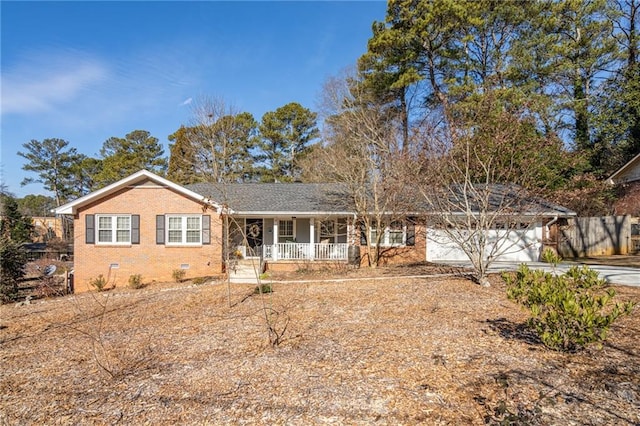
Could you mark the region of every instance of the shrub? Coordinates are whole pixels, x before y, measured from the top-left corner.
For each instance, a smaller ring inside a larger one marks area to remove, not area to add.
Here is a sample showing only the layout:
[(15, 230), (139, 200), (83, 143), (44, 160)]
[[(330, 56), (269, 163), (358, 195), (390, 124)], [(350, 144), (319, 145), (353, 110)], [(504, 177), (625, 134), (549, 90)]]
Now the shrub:
[(542, 253), (541, 256), (541, 260), (546, 263), (553, 264), (551, 265), (556, 266), (562, 259), (560, 255), (557, 252), (550, 248), (546, 248)]
[(261, 284), (255, 287), (254, 292), (254, 294), (259, 294), (272, 293), (273, 291), (271, 284), (265, 283), (266, 284)]
[(606, 282), (598, 276), (597, 272), (586, 267), (571, 267), (565, 274), (557, 275), (542, 271), (533, 271), (522, 264), (515, 274), (504, 274), (503, 277), (507, 284), (507, 294), (509, 298), (522, 304), (530, 311), (531, 317), (528, 321), (528, 325), (540, 338), (544, 345), (554, 350), (571, 351), (580, 349), (589, 344), (605, 340), (610, 326), (619, 317), (630, 313), (634, 305), (630, 302), (622, 303), (614, 302), (615, 291), (610, 288), (606, 289)]
[(194, 277), (192, 281), (194, 285), (201, 285), (207, 282), (208, 277)]
[(101, 274), (96, 278), (93, 278), (89, 280), (89, 282), (90, 286), (94, 287), (97, 291), (101, 292), (105, 290), (106, 290), (106, 286), (107, 282), (106, 278)]
[(172, 276), (175, 282), (178, 283), (182, 282), (184, 279), (186, 275), (186, 270), (182, 269), (174, 269), (172, 272)]
[(144, 285), (142, 282), (142, 278), (141, 274), (133, 274), (135, 275), (130, 275), (128, 281), (129, 287), (133, 289), (139, 289), (144, 287)]
[(8, 302), (14, 299), (18, 294), (18, 282), (25, 274), (25, 266), (27, 262), (26, 253), (22, 245), (0, 235), (0, 303)]

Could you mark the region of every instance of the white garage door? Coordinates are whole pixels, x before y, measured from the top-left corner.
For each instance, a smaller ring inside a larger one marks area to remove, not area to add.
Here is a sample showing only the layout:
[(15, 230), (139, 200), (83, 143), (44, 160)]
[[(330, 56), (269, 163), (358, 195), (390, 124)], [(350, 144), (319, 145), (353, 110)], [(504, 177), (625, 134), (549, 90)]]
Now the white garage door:
[[(489, 244), (486, 253), (492, 253), (495, 249), (494, 256), (496, 261), (513, 261), (522, 262), (539, 260), (541, 245), (542, 230), (541, 225), (531, 229), (506, 231), (504, 230), (491, 230), (488, 236)], [(469, 259), (461, 249), (441, 230), (428, 229), (427, 233), (426, 252), (427, 261), (433, 262), (442, 261), (468, 261)]]

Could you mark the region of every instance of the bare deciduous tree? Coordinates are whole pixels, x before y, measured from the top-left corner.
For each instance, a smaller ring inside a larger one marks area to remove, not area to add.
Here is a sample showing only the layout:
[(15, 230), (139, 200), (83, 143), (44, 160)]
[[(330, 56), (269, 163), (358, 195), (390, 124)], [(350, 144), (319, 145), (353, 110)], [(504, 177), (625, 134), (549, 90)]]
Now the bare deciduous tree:
[(388, 239), (393, 227), (405, 226), (404, 221), (413, 207), (407, 188), (412, 183), (407, 179), (406, 166), (410, 163), (402, 135), (402, 115), (395, 113), (384, 105), (377, 103), (375, 99), (360, 81), (358, 74), (346, 72), (343, 76), (327, 80), (322, 95), (322, 111), (325, 120), (324, 145), (312, 154), (315, 160), (314, 174), (324, 181), (338, 182), (344, 185), (345, 194), (341, 194), (350, 209), (354, 211), (360, 222), (363, 244), (366, 240), (368, 264), (376, 268), (384, 252), (383, 246), (384, 238)]
[(432, 126), (422, 136), (430, 142), (415, 176), (427, 209), (430, 213), (428, 220), (432, 229), (427, 242), (446, 244), (461, 250), (473, 264), (475, 281), (482, 285), (488, 285), (487, 272), (490, 265), (500, 256), (523, 250), (538, 251), (539, 235), (529, 241), (526, 236), (548, 215), (558, 207), (545, 204), (540, 197), (548, 186), (552, 186), (557, 178), (553, 164), (564, 158), (562, 143), (538, 132), (532, 120), (524, 114), (508, 110), (489, 93), (471, 109), (454, 111), (447, 115), (446, 125)]

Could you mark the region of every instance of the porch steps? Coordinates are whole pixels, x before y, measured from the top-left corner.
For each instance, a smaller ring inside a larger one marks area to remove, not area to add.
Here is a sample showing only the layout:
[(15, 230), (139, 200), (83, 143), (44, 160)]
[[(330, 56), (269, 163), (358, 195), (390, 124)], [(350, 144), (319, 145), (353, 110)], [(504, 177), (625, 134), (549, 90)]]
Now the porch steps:
[(244, 259), (238, 261), (234, 269), (230, 273), (230, 283), (236, 283), (257, 284), (258, 282), (257, 276), (260, 274), (259, 268), (260, 266), (260, 260), (248, 260)]

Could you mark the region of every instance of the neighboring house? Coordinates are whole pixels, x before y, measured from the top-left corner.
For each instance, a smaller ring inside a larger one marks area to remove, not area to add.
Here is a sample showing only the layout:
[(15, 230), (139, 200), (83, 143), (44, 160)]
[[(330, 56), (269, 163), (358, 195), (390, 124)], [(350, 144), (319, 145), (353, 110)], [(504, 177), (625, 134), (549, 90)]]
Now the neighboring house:
[(608, 181), (613, 184), (619, 184), (630, 183), (640, 181), (640, 153), (633, 158), (614, 173), (610, 177)]
[(637, 217), (640, 216), (640, 153), (632, 159), (613, 174), (608, 180), (609, 184), (619, 185), (621, 192), (620, 196), (614, 205), (615, 215), (629, 215)]
[(37, 242), (45, 242), (57, 238), (62, 239), (63, 235), (63, 230), (62, 219), (59, 217), (53, 217), (37, 216), (32, 218), (34, 226), (35, 240)]
[(631, 253), (640, 253), (640, 153), (632, 159), (613, 174), (608, 180), (609, 183), (618, 186), (620, 190), (619, 197), (614, 204), (614, 214), (632, 216), (629, 220), (630, 227), (629, 234), (630, 234), (629, 249)]
[[(111, 185), (55, 209), (56, 214), (73, 215), (75, 234), (75, 291), (86, 291), (92, 278), (102, 275), (111, 283), (125, 286), (130, 275), (141, 274), (145, 281), (171, 280), (175, 270), (185, 270), (187, 277), (210, 276), (224, 273), (224, 250), (238, 258), (253, 258), (271, 270), (294, 269), (316, 265), (356, 263), (364, 259), (368, 242), (376, 240), (362, 231), (360, 221), (349, 205), (341, 186), (336, 184), (273, 183), (228, 184), (223, 186), (211, 184), (194, 184), (184, 187), (143, 170)], [(456, 260), (460, 255), (450, 243), (435, 235), (439, 231), (427, 228), (417, 215), (398, 221), (382, 230), (382, 263), (448, 260)], [(559, 218), (575, 214), (558, 206), (544, 204), (544, 215), (537, 215), (533, 226), (514, 234), (514, 243), (506, 257), (517, 260), (538, 260), (542, 243), (550, 238), (546, 224), (552, 224)]]

